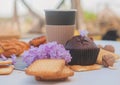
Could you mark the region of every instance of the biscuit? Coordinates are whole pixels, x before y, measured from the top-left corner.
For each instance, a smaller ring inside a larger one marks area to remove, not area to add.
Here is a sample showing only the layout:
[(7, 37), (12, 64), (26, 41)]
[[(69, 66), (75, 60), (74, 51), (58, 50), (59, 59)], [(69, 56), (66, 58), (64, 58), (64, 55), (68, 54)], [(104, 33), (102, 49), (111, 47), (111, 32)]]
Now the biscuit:
[(51, 76), (50, 77), (54, 75), (59, 75), (59, 74), (61, 71), (61, 69), (62, 71), (65, 65), (65, 60), (59, 59), (40, 59), (42, 60), (37, 60), (26, 69), (26, 74), (37, 76), (47, 77)]
[(112, 68), (115, 62), (115, 58), (113, 56), (109, 55), (104, 55), (102, 58), (102, 62), (103, 66), (107, 67), (111, 66)]
[(33, 39), (28, 43), (31, 45), (37, 47), (42, 44), (46, 43), (46, 37), (44, 36), (40, 36), (42, 37), (37, 37)]
[(69, 76), (73, 76), (74, 74), (74, 73), (69, 67), (65, 66), (63, 70), (59, 73), (59, 75), (45, 76), (47, 77), (41, 76), (39, 77), (43, 80), (62, 80), (68, 78)]
[(38, 76), (35, 76), (35, 79), (38, 81), (52, 81), (50, 80), (55, 81), (62, 81), (68, 79), (68, 77), (60, 79), (53, 79), (55, 80), (51, 79), (44, 79)]
[(115, 48), (111, 45), (105, 45), (103, 49), (114, 53), (115, 52)]
[(12, 64), (12, 60), (7, 60), (5, 61), (0, 61), (0, 66), (7, 65), (11, 65)]
[(99, 51), (96, 63), (102, 65), (102, 57), (105, 55), (110, 55), (114, 57), (115, 59), (116, 60), (120, 58), (120, 56), (116, 54), (103, 49), (99, 49), (101, 50)]
[(69, 66), (71, 70), (72, 69), (74, 71), (86, 71), (97, 70), (102, 68), (102, 66), (97, 64), (93, 64), (95, 65), (85, 66), (75, 65)]
[(7, 75), (11, 73), (12, 73), (12, 72), (14, 68), (14, 66), (12, 65), (8, 66), (0, 66), (0, 75)]

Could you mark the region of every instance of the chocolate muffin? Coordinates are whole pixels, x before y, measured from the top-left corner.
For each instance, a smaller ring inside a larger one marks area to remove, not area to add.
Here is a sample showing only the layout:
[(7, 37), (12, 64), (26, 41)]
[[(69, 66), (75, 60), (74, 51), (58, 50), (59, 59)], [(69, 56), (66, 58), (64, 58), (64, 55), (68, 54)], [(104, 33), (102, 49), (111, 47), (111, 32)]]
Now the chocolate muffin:
[(96, 63), (98, 52), (99, 54), (99, 49), (95, 43), (92, 41), (94, 40), (92, 40), (88, 37), (87, 36), (83, 36), (79, 35), (80, 36), (74, 36), (72, 39), (68, 40), (65, 46), (66, 49), (69, 50), (70, 50), (70, 55), (71, 53), (72, 58), (71, 62), (68, 64), (73, 65), (91, 65)]

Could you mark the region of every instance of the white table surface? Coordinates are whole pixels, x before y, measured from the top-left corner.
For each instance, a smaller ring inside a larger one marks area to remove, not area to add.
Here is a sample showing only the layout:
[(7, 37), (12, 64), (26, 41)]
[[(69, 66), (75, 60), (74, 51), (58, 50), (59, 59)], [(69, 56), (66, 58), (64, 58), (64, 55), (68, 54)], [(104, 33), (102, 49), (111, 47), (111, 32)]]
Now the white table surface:
[[(24, 73), (24, 71), (22, 71), (14, 70), (12, 74), (4, 76), (0, 76), (0, 85), (120, 85), (120, 61), (118, 61), (115, 63), (116, 69), (117, 70), (113, 70), (106, 68), (102, 68), (101, 70), (97, 70), (84, 72), (75, 72), (74, 76), (69, 78), (68, 80), (64, 81), (60, 81), (54, 82), (56, 81), (52, 82), (54, 81), (50, 82), (40, 81), (36, 81), (33, 76), (29, 76)], [(120, 54), (120, 42), (106, 41), (95, 41), (96, 44), (102, 44), (100, 45), (110, 44), (114, 46), (116, 50), (116, 53), (119, 54)]]

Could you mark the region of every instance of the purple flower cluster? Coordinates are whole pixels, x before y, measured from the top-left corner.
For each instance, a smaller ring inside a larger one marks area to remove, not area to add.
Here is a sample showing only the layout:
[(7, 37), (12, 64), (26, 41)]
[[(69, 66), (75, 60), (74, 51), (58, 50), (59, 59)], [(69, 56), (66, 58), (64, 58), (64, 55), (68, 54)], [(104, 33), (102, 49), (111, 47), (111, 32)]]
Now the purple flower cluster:
[(64, 59), (66, 63), (69, 63), (70, 62), (72, 57), (71, 56), (68, 50), (65, 49), (63, 45), (59, 44), (56, 43), (58, 42), (52, 42), (45, 44), (41, 45), (38, 47), (32, 47), (28, 50), (23, 53), (22, 58), (23, 56), (23, 61), (28, 65), (29, 65), (33, 62), (38, 59)]
[(83, 37), (88, 35), (88, 31), (86, 30), (80, 30), (80, 35), (83, 36)]
[[(11, 59), (13, 64), (17, 63), (16, 62), (16, 55), (14, 54), (9, 57), (11, 57), (10, 60)], [(2, 53), (0, 56), (0, 60), (4, 61), (8, 60), (8, 58), (6, 58)]]

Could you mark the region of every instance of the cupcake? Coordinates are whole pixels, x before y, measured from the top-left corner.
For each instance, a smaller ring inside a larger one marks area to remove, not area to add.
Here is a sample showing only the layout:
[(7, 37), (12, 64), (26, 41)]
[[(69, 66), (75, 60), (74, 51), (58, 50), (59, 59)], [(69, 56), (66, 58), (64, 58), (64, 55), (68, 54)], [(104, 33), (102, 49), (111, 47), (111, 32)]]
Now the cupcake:
[(72, 57), (72, 59), (70, 63), (68, 64), (73, 65), (91, 65), (96, 63), (98, 52), (99, 54), (99, 49), (96, 44), (95, 44), (91, 38), (87, 37), (87, 35), (83, 32), (81, 32), (81, 34), (77, 36), (74, 36), (72, 39), (68, 40), (65, 46), (66, 49), (69, 50)]

